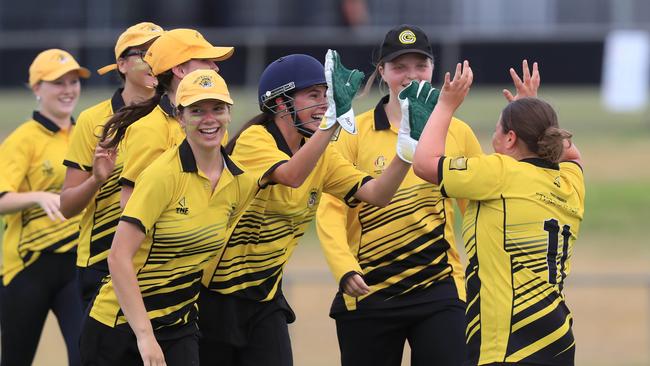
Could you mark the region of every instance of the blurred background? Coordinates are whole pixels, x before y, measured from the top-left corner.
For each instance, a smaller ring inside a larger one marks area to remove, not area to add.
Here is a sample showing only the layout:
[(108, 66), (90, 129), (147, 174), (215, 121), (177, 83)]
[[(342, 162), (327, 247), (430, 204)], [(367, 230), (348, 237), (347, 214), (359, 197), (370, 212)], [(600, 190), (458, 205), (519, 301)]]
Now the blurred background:
[[(573, 256), (565, 293), (569, 307), (573, 310), (578, 365), (650, 365), (650, 242), (647, 229), (650, 210), (650, 117), (647, 107), (649, 54), (650, 4), (647, 0), (285, 0), (110, 0), (24, 0), (18, 1), (0, 0), (0, 140), (29, 117), (37, 102), (26, 85), (28, 66), (39, 51), (54, 47), (68, 49), (82, 65), (94, 70), (114, 61), (114, 43), (124, 28), (141, 21), (152, 21), (167, 29), (182, 27), (198, 29), (212, 44), (236, 46), (235, 56), (219, 64), (222, 74), (231, 87), (235, 102), (231, 133), (257, 112), (256, 83), (266, 64), (287, 53), (306, 53), (322, 60), (328, 47), (338, 49), (345, 65), (370, 73), (381, 41), (388, 29), (403, 23), (418, 25), (428, 34), (435, 53), (434, 84), (461, 59), (469, 59), (476, 76), (472, 90), (457, 115), (473, 128), (486, 152), (491, 152), (490, 138), (500, 111), (506, 104), (500, 90), (509, 86), (509, 67), (520, 71), (522, 58), (539, 62), (542, 79), (540, 96), (555, 105), (561, 125), (574, 133), (574, 140), (583, 154), (587, 191), (586, 213)], [(291, 327), (295, 364), (299, 366), (337, 365), (339, 356), (334, 323), (327, 315), (336, 287), (323, 258), (314, 231), (310, 229), (290, 262), (284, 283), (285, 292), (299, 319)], [(54, 319), (49, 318), (34, 365), (66, 365), (65, 350)], [(82, 97), (76, 112), (110, 97), (120, 81), (116, 75), (95, 76), (83, 83)], [(354, 102), (357, 114), (373, 107), (381, 95), (378, 88), (371, 94)]]

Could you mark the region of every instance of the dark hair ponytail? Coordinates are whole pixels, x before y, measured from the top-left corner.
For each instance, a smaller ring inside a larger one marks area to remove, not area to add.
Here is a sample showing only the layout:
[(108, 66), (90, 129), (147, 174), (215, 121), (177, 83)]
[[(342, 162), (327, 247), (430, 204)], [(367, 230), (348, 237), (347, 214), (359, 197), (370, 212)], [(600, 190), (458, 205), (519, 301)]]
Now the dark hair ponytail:
[(116, 147), (120, 143), (124, 136), (128, 127), (138, 120), (151, 113), (160, 102), (161, 98), (170, 87), (173, 75), (171, 70), (157, 76), (158, 82), (154, 96), (146, 101), (122, 107), (120, 110), (114, 113), (104, 126), (100, 138), (100, 146), (107, 148), (111, 148)]
[(510, 131), (514, 131), (518, 139), (524, 142), (529, 151), (548, 161), (555, 163), (559, 162), (564, 150), (564, 140), (571, 138), (573, 134), (561, 128), (560, 129), (556, 113), (550, 104), (538, 98), (522, 98), (508, 104), (502, 111), (501, 124), (504, 133)]
[(549, 127), (544, 132), (544, 133), (537, 142), (538, 150), (538, 154), (541, 158), (555, 163), (559, 162), (564, 150), (564, 140), (569, 139), (573, 136), (571, 133), (563, 129), (556, 127)]
[(274, 120), (274, 116), (269, 112), (264, 112), (259, 114), (252, 118), (244, 124), (238, 132), (230, 138), (225, 148), (225, 149), (228, 154), (232, 154), (234, 150), (237, 140), (244, 131), (250, 127), (254, 125), (266, 125), (270, 122)]

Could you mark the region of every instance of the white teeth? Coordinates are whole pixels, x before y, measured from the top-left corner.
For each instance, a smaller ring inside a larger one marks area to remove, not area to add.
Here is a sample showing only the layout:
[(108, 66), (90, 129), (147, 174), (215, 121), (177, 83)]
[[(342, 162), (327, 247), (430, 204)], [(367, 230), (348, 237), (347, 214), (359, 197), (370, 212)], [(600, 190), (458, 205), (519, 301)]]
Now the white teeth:
[(219, 128), (212, 128), (210, 129), (199, 129), (199, 132), (206, 134), (212, 134), (217, 132)]

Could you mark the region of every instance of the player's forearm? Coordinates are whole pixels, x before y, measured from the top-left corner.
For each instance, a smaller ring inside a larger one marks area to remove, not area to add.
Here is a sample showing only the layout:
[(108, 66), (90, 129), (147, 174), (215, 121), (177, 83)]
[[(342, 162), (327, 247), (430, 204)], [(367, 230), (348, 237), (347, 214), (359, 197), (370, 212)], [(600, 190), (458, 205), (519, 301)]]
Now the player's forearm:
[(131, 224), (121, 221), (117, 229), (108, 258), (108, 266), (114, 290), (120, 306), (136, 336), (140, 337), (149, 334), (153, 334), (152, 326), (147, 313), (137, 280), (136, 274), (133, 265), (133, 259), (142, 241), (144, 234), (129, 226)]
[(454, 110), (442, 104), (438, 104), (434, 109), (426, 124), (415, 151), (413, 162), (413, 168), (414, 172), (418, 177), (435, 184), (439, 184), (438, 179), (438, 164), (440, 157), (444, 156), (445, 148), (446, 138), (453, 114)]
[(8, 192), (0, 197), (0, 215), (7, 214), (15, 213), (34, 206), (38, 204), (36, 197), (38, 192)]
[(67, 218), (69, 218), (79, 214), (86, 208), (95, 196), (95, 195), (102, 185), (92, 174), (87, 179), (80, 184), (74, 187), (64, 187), (61, 193), (61, 204), (60, 209), (62, 214)]
[(379, 177), (368, 182), (358, 189), (354, 197), (360, 200), (371, 204), (378, 207), (384, 207), (389, 204), (411, 166), (412, 165), (402, 161), (399, 157), (395, 156), (389, 166)]
[(318, 129), (314, 134), (293, 156), (289, 161), (283, 164), (273, 171), (269, 178), (273, 182), (294, 188), (298, 187), (302, 184), (312, 171), (328, 145), (336, 129), (334, 127), (327, 130), (322, 130)]

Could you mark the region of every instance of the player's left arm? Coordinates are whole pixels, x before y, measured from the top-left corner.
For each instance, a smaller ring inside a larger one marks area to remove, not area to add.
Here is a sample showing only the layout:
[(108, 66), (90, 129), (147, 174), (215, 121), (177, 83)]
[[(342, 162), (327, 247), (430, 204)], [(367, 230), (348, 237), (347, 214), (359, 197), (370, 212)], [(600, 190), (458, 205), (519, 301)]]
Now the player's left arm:
[(468, 92), (473, 80), (473, 73), (467, 60), (462, 65), (458, 62), (453, 79), (451, 77), (449, 71), (445, 74), (443, 86), (436, 105), (428, 120), (415, 151), (413, 162), (413, 169), (415, 174), (421, 178), (436, 185), (440, 183), (439, 170), (439, 161), (444, 156), (446, 143), (446, 138), (453, 114), (463, 101)]

